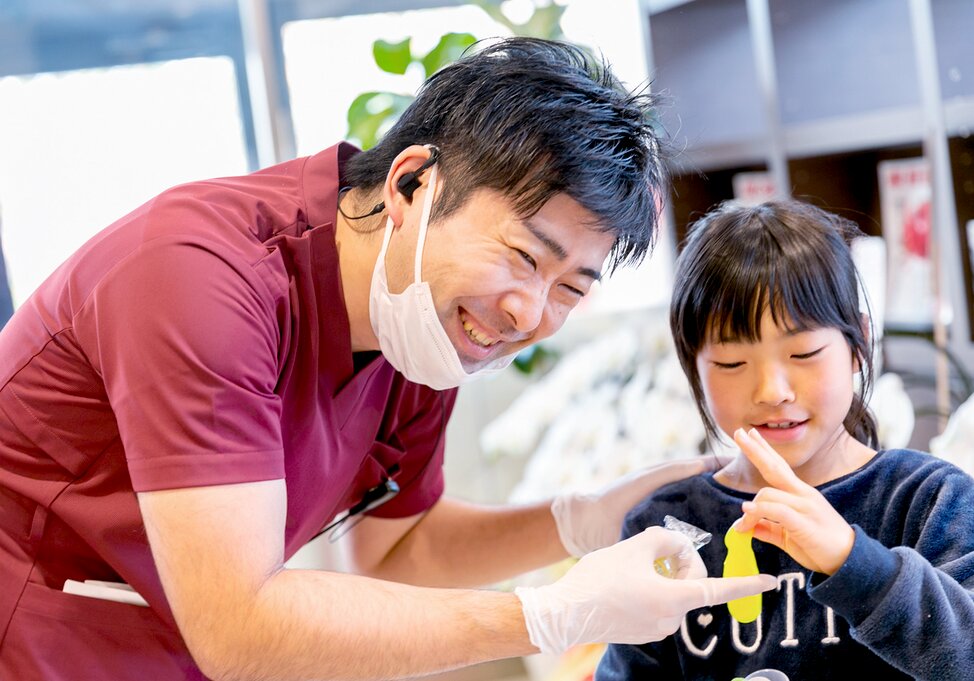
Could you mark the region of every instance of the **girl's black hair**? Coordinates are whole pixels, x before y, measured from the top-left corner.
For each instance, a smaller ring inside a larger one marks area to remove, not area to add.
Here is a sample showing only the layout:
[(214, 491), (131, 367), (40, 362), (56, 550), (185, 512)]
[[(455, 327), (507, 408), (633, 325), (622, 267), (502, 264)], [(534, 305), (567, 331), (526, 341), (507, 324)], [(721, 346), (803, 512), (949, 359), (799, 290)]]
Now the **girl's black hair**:
[(653, 246), (664, 182), (660, 140), (654, 129), (651, 113), (656, 100), (646, 92), (629, 93), (603, 64), (575, 46), (554, 41), (526, 38), (510, 38), (493, 43), (441, 69), (425, 82), (415, 100), (375, 147), (351, 158), (344, 167), (345, 184), (367, 190), (381, 186), (395, 157), (409, 145), (432, 143), (440, 149), (439, 168), (446, 181), (430, 218), (434, 221), (457, 210), (472, 191), (482, 188), (496, 190), (511, 200), (520, 217), (531, 217), (556, 193), (565, 193), (595, 216), (598, 228), (616, 235), (608, 267), (639, 263)]
[(842, 333), (859, 365), (860, 386), (843, 424), (855, 439), (874, 448), (878, 446), (877, 424), (865, 404), (873, 381), (872, 336), (865, 331), (859, 303), (860, 279), (850, 251), (851, 240), (863, 233), (850, 221), (806, 203), (792, 200), (770, 202), (749, 208), (726, 202), (694, 224), (677, 261), (670, 315), (670, 325), (677, 353), (710, 440), (721, 436), (706, 405), (695, 357), (707, 341), (759, 341), (761, 320), (768, 309), (776, 324), (797, 330), (833, 327)]

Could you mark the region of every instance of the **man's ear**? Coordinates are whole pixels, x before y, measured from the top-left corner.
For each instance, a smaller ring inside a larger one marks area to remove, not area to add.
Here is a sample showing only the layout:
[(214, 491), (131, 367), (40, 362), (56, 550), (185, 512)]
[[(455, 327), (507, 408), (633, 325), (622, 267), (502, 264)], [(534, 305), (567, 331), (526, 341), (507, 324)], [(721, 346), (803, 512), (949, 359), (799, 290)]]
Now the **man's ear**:
[(416, 173), (421, 166), (428, 160), (431, 152), (427, 147), (420, 145), (411, 145), (398, 154), (391, 166), (382, 188), (382, 199), (385, 205), (387, 214), (393, 221), (397, 228), (402, 226), (407, 215), (412, 212), (414, 205), (416, 210), (421, 209), (413, 200), (413, 191), (415, 191), (415, 183), (425, 184), (424, 180), (416, 180), (410, 182), (409, 174)]

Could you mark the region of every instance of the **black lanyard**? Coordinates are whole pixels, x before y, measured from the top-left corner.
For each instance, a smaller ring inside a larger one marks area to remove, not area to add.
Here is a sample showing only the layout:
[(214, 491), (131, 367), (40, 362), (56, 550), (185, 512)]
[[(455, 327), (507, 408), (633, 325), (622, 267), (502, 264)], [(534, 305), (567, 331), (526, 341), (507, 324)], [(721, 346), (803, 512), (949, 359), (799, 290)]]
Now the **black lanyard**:
[[(362, 499), (354, 505), (345, 513), (326, 526), (315, 535), (312, 540), (330, 531), (328, 539), (330, 543), (334, 543), (361, 521), (365, 513), (380, 506), (395, 497), (400, 492), (401, 486), (392, 478), (400, 472), (400, 467), (398, 462), (392, 465), (386, 472), (386, 478), (378, 485), (367, 490)], [(429, 458), (419, 471), (410, 480), (405, 483), (407, 486), (422, 475), (435, 456), (446, 427), (446, 407), (442, 395), (439, 400), (441, 409), (441, 425)]]
[[(399, 471), (399, 464), (397, 463), (387, 470), (385, 479), (378, 485), (367, 490), (360, 501), (354, 505), (344, 514), (337, 518), (315, 535), (315, 538), (326, 532), (331, 531), (329, 535), (329, 542), (334, 543), (357, 524), (363, 518), (363, 514), (380, 506), (395, 497), (400, 491), (400, 486), (393, 478)], [(354, 523), (349, 521), (354, 518)]]

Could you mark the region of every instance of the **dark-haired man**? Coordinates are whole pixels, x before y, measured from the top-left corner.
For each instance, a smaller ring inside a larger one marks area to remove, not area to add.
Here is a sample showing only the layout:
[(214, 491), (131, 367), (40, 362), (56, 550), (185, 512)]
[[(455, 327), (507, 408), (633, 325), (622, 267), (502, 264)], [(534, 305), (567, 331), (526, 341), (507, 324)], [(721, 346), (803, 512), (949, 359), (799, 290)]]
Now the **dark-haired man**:
[[(572, 47), (518, 38), (493, 45), (436, 74), (382, 142), (367, 153), (342, 145), (243, 177), (193, 183), (171, 189), (107, 228), (70, 258), (15, 315), (0, 339), (0, 677), (43, 679), (249, 679), (394, 678), (591, 641), (640, 642), (672, 633), (686, 610), (769, 588), (765, 580), (706, 580), (684, 539), (658, 528), (614, 546), (624, 512), (652, 488), (705, 468), (699, 461), (645, 472), (595, 496), (569, 496), (527, 508), (481, 508), (442, 497), (443, 434), (458, 384), (506, 365), (516, 351), (553, 333), (606, 267), (642, 259), (652, 242), (659, 177), (656, 139), (646, 124), (645, 100), (627, 95), (610, 75)], [(316, 534), (346, 532), (356, 575), (283, 569), (284, 561)], [(510, 593), (469, 590), (568, 556), (587, 554), (564, 578), (549, 586)], [(650, 568), (656, 557), (681, 554), (682, 579), (665, 581)], [(116, 602), (118, 588), (90, 582), (127, 583), (149, 607)], [(65, 583), (90, 594), (100, 588), (103, 599), (62, 592)]]

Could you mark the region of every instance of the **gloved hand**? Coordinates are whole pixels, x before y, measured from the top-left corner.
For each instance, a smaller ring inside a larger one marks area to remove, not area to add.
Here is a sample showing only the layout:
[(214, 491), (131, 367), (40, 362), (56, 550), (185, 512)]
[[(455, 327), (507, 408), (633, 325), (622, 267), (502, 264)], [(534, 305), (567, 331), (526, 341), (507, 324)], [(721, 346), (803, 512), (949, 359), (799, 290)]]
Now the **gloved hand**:
[[(610, 547), (587, 554), (557, 582), (543, 587), (519, 587), (515, 591), (521, 603), (530, 640), (541, 652), (559, 654), (573, 645), (585, 643), (623, 643), (638, 644), (662, 639), (676, 631), (687, 611), (776, 588), (777, 579), (767, 575), (726, 579), (707, 578), (703, 562), (686, 537), (659, 527), (654, 527)], [(676, 579), (665, 578), (654, 571), (654, 560), (671, 556), (671, 563), (676, 563)]]
[(558, 496), (552, 501), (551, 509), (562, 544), (571, 555), (580, 557), (589, 552), (612, 545), (619, 539), (625, 514), (641, 499), (665, 485), (688, 477), (720, 468), (731, 459), (711, 455), (661, 464), (630, 473), (597, 492), (586, 494), (575, 493)]

